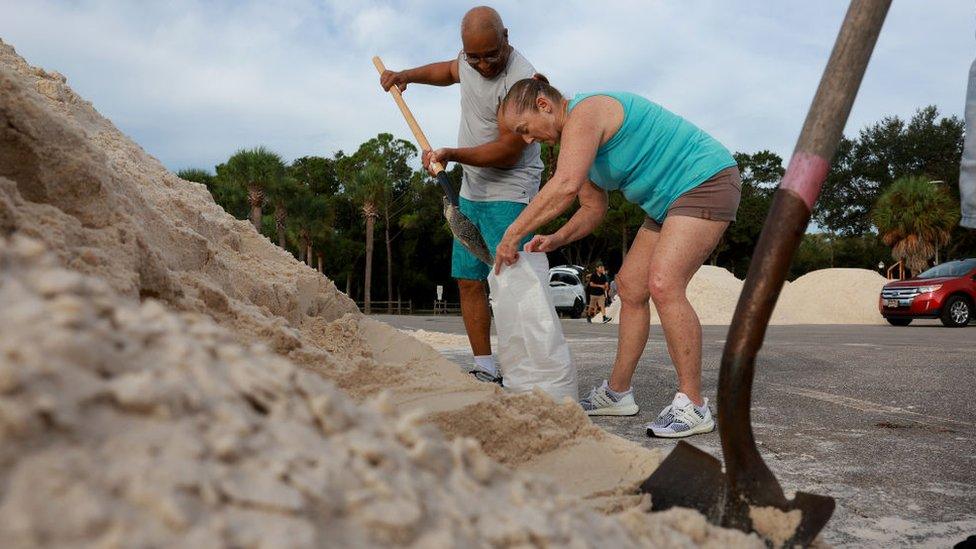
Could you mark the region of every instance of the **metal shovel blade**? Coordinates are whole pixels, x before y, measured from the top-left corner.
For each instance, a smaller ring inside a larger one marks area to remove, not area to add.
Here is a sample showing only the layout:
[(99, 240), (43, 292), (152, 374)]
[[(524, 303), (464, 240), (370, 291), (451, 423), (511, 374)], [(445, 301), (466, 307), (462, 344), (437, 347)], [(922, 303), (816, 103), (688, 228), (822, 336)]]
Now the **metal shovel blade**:
[(700, 511), (712, 524), (720, 524), (724, 511), (726, 481), (720, 460), (684, 441), (679, 441), (674, 449), (640, 487), (642, 492), (651, 494), (652, 510), (660, 511), (675, 507), (691, 508)]
[(835, 508), (835, 500), (829, 497), (803, 492), (797, 492), (793, 501), (790, 503), (793, 509), (799, 509), (802, 514), (800, 523), (793, 537), (786, 543), (809, 545), (830, 519)]
[(453, 236), (470, 252), (478, 259), (489, 266), (494, 266), (494, 258), (481, 233), (471, 220), (459, 210), (459, 198), (442, 166), (438, 164), (437, 169), (436, 179), (444, 193), (443, 212)]
[(494, 264), (493, 254), (489, 250), (481, 233), (469, 218), (462, 213), (457, 206), (451, 203), (445, 196), (443, 213), (448, 222), (451, 232), (460, 243), (479, 260), (490, 266)]
[(690, 508), (699, 511), (712, 523), (745, 531), (756, 531), (750, 512), (753, 508), (772, 507), (784, 513), (800, 510), (800, 520), (791, 537), (784, 542), (783, 547), (809, 546), (832, 515), (835, 505), (833, 498), (798, 491), (792, 501), (786, 500), (778, 484), (757, 483), (751, 486), (748, 493), (740, 493), (738, 497), (729, 497), (728, 487), (731, 483), (722, 470), (721, 462), (709, 454), (681, 440), (675, 448), (646, 481), (641, 486), (641, 491), (651, 495), (652, 510), (661, 511), (674, 507)]

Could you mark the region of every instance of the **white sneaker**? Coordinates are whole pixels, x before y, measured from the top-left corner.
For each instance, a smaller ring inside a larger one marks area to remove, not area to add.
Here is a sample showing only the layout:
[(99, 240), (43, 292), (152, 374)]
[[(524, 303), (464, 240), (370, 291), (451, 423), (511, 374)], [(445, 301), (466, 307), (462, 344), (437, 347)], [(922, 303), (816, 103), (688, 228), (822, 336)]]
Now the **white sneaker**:
[(605, 379), (602, 385), (591, 390), (587, 397), (581, 399), (579, 403), (586, 413), (591, 416), (632, 416), (639, 413), (639, 409), (634, 400), (632, 389), (623, 394), (612, 395)]
[(707, 397), (701, 406), (695, 406), (684, 393), (678, 392), (670, 405), (664, 408), (655, 420), (646, 426), (646, 434), (651, 437), (680, 438), (697, 434), (708, 433), (715, 429), (715, 423), (708, 405)]

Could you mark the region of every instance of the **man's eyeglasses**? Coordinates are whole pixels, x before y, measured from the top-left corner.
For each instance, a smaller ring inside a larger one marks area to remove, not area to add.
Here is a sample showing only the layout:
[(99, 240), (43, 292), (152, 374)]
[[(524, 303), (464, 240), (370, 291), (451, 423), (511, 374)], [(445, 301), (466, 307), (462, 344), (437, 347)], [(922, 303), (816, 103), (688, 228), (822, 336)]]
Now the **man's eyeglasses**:
[(500, 61), (503, 55), (501, 50), (496, 50), (490, 54), (480, 55), (473, 55), (463, 52), (462, 54), (465, 61), (472, 65), (476, 65), (482, 61), (488, 64), (494, 64)]

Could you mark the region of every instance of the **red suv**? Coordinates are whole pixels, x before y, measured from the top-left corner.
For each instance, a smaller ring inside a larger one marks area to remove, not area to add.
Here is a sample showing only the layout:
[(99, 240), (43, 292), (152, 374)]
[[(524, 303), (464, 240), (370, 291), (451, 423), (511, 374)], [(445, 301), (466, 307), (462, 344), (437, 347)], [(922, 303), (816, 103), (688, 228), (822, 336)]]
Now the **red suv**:
[(966, 326), (971, 320), (976, 319), (976, 259), (964, 259), (943, 263), (930, 269), (911, 279), (888, 283), (883, 287), (879, 301), (879, 311), (889, 323), (896, 326), (906, 326), (916, 318), (939, 318), (945, 326), (954, 327)]

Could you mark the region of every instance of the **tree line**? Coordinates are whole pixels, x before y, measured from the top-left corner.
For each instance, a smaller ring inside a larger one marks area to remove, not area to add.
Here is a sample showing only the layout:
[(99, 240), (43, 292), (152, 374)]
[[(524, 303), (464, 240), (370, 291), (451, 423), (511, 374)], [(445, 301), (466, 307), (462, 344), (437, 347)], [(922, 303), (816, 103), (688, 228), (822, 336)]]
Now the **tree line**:
[[(349, 295), (370, 309), (374, 300), (390, 301), (403, 300), (427, 307), (434, 299), (436, 285), (444, 285), (447, 301), (456, 300), (456, 289), (450, 277), (451, 235), (442, 217), (442, 192), (419, 167), (417, 148), (411, 143), (384, 132), (360, 145), (354, 153), (336, 152), (330, 156), (305, 156), (286, 163), (279, 155), (263, 147), (239, 150), (212, 171), (195, 168), (178, 171), (180, 178), (204, 184), (221, 207), (239, 219), (250, 220), (255, 229), (311, 267), (325, 274)], [(976, 235), (959, 227), (958, 167), (962, 149), (963, 123), (956, 116), (940, 117), (935, 106), (918, 110), (908, 122), (893, 115), (865, 128), (856, 137), (843, 139), (813, 216), (818, 231), (805, 235), (792, 265), (791, 278), (828, 266), (876, 269), (900, 259), (915, 273), (927, 267), (932, 261), (976, 256)], [(775, 189), (785, 170), (781, 156), (766, 150), (735, 154), (743, 179), (738, 219), (728, 230), (708, 263), (727, 268), (740, 278), (745, 275)], [(615, 273), (645, 215), (618, 193), (612, 193), (606, 220), (592, 235), (550, 254), (551, 264), (567, 263), (588, 266), (599, 260)], [(544, 182), (555, 172), (559, 146), (543, 146)], [(448, 173), (459, 189), (462, 169), (455, 163)], [(554, 230), (572, 214), (572, 209), (541, 230)]]

